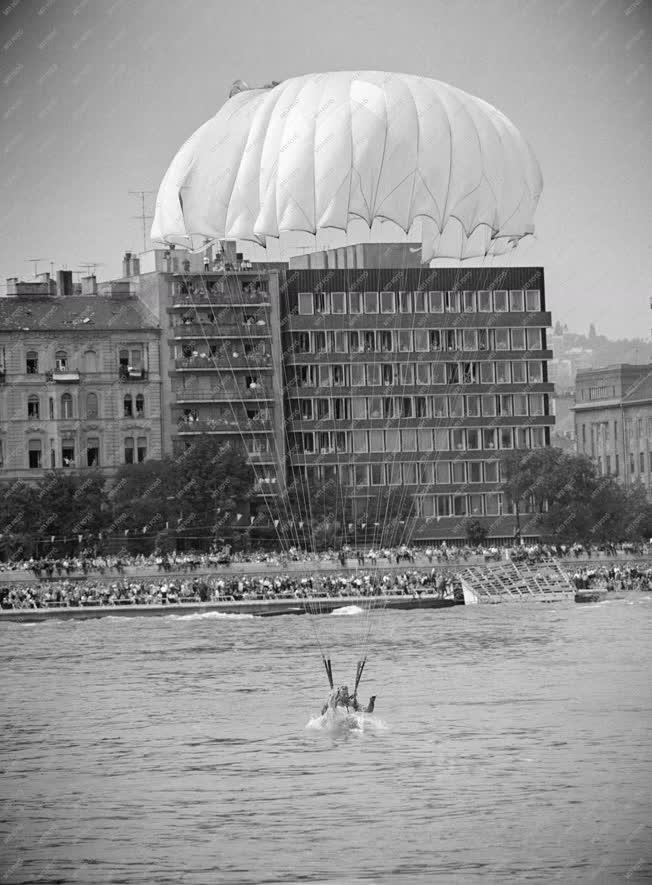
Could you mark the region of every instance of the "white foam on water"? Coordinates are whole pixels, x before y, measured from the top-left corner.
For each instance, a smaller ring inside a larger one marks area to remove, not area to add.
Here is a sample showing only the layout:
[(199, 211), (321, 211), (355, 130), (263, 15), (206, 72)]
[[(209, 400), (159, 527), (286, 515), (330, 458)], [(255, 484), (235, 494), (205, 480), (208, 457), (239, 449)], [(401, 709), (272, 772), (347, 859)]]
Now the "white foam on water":
[(348, 605), (338, 608), (334, 609), (331, 613), (331, 615), (336, 616), (346, 616), (364, 614), (364, 609), (359, 606), (355, 605)]
[(188, 621), (191, 620), (209, 620), (216, 619), (220, 620), (224, 619), (231, 620), (252, 620), (256, 617), (252, 614), (246, 613), (201, 612), (184, 615), (172, 614), (165, 617), (172, 619)]
[(339, 708), (335, 710), (330, 709), (324, 714), (311, 718), (305, 726), (306, 730), (335, 733), (344, 733), (349, 732), (358, 733), (387, 731), (387, 725), (375, 715), (366, 713), (349, 713)]

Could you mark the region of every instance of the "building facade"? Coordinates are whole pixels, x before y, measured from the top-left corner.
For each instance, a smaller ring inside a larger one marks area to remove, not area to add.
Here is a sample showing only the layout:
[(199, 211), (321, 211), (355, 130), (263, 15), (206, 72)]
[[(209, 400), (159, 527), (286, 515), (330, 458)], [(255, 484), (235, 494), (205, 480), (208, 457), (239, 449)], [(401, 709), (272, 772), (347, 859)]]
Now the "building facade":
[(110, 283), (98, 287), (94, 277), (83, 279), (81, 286), (72, 286), (72, 272), (60, 272), (56, 282), (45, 273), (35, 282), (8, 281), (6, 297), (0, 298), (0, 479), (36, 479), (47, 470), (97, 468), (112, 475), (122, 464), (161, 458), (161, 406), (159, 352), (160, 331), (155, 320), (124, 284)]
[(578, 373), (576, 379), (574, 415), (577, 451), (592, 458), (600, 474), (613, 476), (627, 488), (640, 481), (645, 487), (648, 497), (652, 499), (652, 364), (642, 365), (621, 364)]
[(552, 356), (545, 340), (551, 317), (546, 311), (543, 272), (540, 268), (484, 269), (376, 268), (368, 267), (329, 267), (325, 260), (319, 269), (290, 268), (283, 291), (282, 316), (288, 438), (288, 469), (291, 476), (315, 487), (331, 482), (351, 490), (364, 512), (365, 500), (384, 487), (400, 488), (413, 500), (414, 538), (464, 538), (466, 519), (478, 519), (493, 537), (511, 537), (516, 526), (500, 492), (502, 452), (549, 445), (552, 417), (549, 399), (554, 387), (548, 381), (547, 362)]

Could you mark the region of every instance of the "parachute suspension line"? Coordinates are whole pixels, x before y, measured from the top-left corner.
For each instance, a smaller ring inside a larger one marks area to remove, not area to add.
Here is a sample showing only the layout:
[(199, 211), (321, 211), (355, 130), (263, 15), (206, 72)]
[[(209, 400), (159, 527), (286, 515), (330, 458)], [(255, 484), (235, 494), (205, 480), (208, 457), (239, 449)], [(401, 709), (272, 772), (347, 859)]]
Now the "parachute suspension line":
[(365, 653), (365, 657), (361, 660), (358, 660), (357, 664), (355, 682), (353, 695), (356, 696), (366, 662), (367, 658)]

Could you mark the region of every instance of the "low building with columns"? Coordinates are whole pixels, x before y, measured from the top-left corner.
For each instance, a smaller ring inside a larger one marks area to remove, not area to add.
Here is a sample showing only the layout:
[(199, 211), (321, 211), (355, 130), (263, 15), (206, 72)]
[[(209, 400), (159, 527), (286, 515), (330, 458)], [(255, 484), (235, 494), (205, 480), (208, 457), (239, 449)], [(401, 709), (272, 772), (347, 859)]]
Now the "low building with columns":
[(59, 271), (56, 281), (43, 273), (34, 281), (7, 280), (7, 296), (0, 298), (0, 479), (36, 479), (49, 469), (81, 470), (95, 467), (110, 475), (116, 472), (122, 464), (161, 458), (161, 380), (159, 358), (160, 327), (157, 320), (132, 292), (128, 282), (99, 284), (92, 276), (73, 286), (71, 271)]

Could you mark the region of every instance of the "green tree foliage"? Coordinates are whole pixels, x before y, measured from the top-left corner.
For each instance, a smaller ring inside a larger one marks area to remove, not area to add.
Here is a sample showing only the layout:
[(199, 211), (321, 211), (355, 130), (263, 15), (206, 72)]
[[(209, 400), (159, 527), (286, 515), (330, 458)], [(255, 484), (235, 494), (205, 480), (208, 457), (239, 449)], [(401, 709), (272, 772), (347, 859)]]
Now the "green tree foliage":
[(123, 466), (116, 476), (114, 484), (108, 495), (112, 511), (112, 534), (120, 534), (127, 530), (134, 534), (146, 528), (148, 533), (157, 533), (164, 530), (173, 510), (168, 499), (171, 495), (170, 483), (173, 475), (173, 462), (167, 458), (162, 461), (152, 461)]
[(484, 544), (488, 535), (488, 529), (477, 519), (470, 519), (465, 522), (465, 534), (470, 545), (479, 545)]

